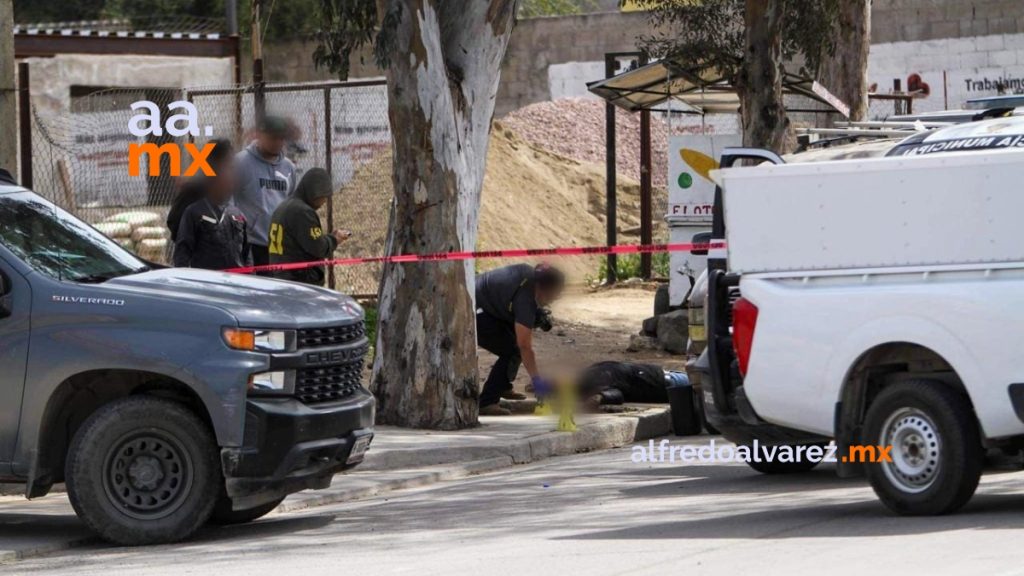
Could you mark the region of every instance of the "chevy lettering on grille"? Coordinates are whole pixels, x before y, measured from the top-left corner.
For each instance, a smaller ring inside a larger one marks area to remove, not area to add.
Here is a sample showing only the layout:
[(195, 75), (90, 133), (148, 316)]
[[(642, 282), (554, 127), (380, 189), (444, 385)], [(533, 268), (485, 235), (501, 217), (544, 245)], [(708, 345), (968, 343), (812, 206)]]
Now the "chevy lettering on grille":
[(305, 362), (307, 366), (313, 366), (332, 365), (344, 363), (361, 358), (366, 354), (366, 347), (360, 347), (353, 349), (344, 349), (316, 352), (310, 352), (305, 355)]

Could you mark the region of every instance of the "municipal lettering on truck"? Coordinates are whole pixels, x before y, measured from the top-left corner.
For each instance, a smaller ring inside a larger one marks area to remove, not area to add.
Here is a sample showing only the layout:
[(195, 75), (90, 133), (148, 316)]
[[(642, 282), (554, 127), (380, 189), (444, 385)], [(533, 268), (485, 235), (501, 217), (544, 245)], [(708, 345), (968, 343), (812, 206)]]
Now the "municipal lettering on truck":
[(189, 269), (161, 269), (141, 260), (95, 230), (34, 193), (9, 183), (0, 184), (0, 481), (24, 483), (26, 498), (43, 497), (55, 483), (65, 482), (72, 506), (86, 525), (107, 540), (126, 545), (172, 542), (187, 537), (206, 522), (244, 523), (270, 512), (289, 492), (329, 486), (333, 474), (360, 463), (373, 435), (375, 400), (359, 383), (367, 348), (363, 310), (351, 298), (328, 290), (263, 278)]
[[(1024, 201), (1019, 189), (1024, 170), (1024, 153), (1015, 142), (1024, 142), (1024, 119), (1015, 116), (921, 133), (895, 146), (887, 157), (789, 165), (768, 151), (728, 150), (715, 177), (720, 185), (714, 234), (727, 243), (726, 259), (711, 261), (706, 302), (707, 349), (700, 365), (705, 417), (728, 438), (740, 444), (811, 446), (836, 440), (840, 475), (866, 474), (881, 502), (900, 514), (947, 514), (967, 504), (978, 484), (987, 447), (1018, 451), (1024, 443), (1024, 367), (1016, 344), (1024, 340), (1024, 229), (1018, 224)], [(750, 463), (764, 473), (783, 473), (811, 469), (815, 461)], [(842, 459), (855, 447), (876, 447), (888, 457), (868, 462)], [(756, 167), (728, 168), (741, 158), (765, 162)], [(764, 232), (764, 221), (774, 222), (771, 235)]]

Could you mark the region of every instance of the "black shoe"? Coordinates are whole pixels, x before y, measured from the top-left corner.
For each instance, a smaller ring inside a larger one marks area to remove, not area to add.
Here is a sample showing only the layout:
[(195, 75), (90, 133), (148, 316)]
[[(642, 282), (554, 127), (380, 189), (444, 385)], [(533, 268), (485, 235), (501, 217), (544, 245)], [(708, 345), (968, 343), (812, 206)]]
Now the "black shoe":
[(511, 411), (501, 407), (499, 404), (491, 404), (486, 406), (482, 406), (479, 411), (479, 414), (483, 416), (511, 416)]

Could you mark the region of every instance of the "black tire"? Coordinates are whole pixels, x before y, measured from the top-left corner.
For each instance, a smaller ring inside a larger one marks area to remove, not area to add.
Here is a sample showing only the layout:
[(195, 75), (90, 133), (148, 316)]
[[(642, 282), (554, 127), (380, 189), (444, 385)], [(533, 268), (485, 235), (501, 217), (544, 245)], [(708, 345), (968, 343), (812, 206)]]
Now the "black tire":
[(694, 390), (695, 399), (694, 400), (696, 409), (698, 413), (702, 428), (710, 435), (720, 435), (720, 431), (708, 422), (706, 416), (703, 399), (703, 393), (698, 392), (696, 388)]
[(863, 444), (875, 446), (892, 445), (890, 462), (865, 464), (867, 475), (875, 492), (883, 503), (894, 512), (905, 515), (938, 515), (954, 512), (970, 500), (980, 480), (984, 459), (980, 431), (968, 398), (962, 393), (942, 383), (928, 380), (910, 380), (884, 388), (870, 406), (865, 420)]
[(194, 414), (181, 404), (160, 398), (139, 396), (121, 399), (100, 408), (85, 421), (74, 437), (67, 456), (65, 473), (68, 496), (76, 513), (89, 528), (111, 543), (129, 546), (176, 542), (188, 537), (206, 522), (212, 513), (220, 489), (221, 477), (216, 443), (207, 426)]
[(672, 427), (675, 435), (682, 437), (700, 435), (702, 426), (700, 416), (696, 403), (699, 399), (695, 395), (691, 386), (667, 387)]
[(670, 299), (669, 286), (668, 284), (662, 284), (658, 286), (655, 294), (654, 307), (653, 313), (655, 317), (665, 314), (673, 310)]
[(240, 510), (233, 510), (231, 500), (226, 494), (222, 494), (215, 507), (212, 515), (210, 519), (210, 524), (221, 525), (231, 525), (248, 523), (258, 519), (269, 513), (279, 506), (286, 497), (283, 496), (273, 501), (252, 508)]
[(820, 462), (803, 460), (792, 462), (768, 461), (756, 461), (750, 460), (747, 463), (751, 468), (763, 474), (770, 475), (775, 475), (794, 474), (808, 472), (817, 466)]

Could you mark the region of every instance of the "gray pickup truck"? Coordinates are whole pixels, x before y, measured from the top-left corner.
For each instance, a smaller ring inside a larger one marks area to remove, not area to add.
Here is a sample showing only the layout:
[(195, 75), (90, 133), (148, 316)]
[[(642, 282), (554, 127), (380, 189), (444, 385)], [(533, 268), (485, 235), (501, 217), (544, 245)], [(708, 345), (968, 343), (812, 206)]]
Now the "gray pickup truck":
[(349, 297), (328, 290), (257, 277), (187, 269), (165, 269), (140, 260), (86, 224), (33, 193), (10, 183), (0, 183), (0, 482), (25, 483), (27, 498), (44, 496), (55, 483), (65, 482), (71, 503), (82, 521), (108, 541), (128, 545), (171, 542), (187, 537), (206, 522), (237, 523), (253, 520), (272, 510), (290, 492), (328, 486), (334, 474), (360, 462), (373, 436), (375, 400), (360, 384), (367, 344), (362, 308)]

